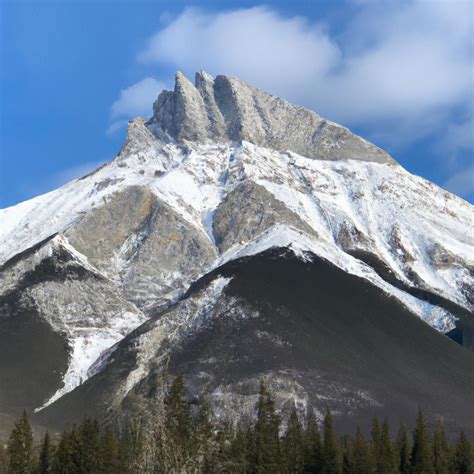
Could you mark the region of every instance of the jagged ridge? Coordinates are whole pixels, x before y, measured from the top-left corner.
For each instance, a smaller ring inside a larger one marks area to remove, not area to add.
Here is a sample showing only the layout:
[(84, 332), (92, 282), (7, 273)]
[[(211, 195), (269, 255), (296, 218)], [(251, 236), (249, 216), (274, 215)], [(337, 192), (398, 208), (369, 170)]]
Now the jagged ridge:
[(297, 106), (249, 85), (240, 79), (219, 74), (215, 79), (205, 72), (196, 73), (194, 86), (182, 73), (177, 72), (174, 91), (162, 91), (154, 105), (154, 115), (149, 124), (154, 132), (164, 131), (179, 142), (187, 141), (202, 142), (228, 142), (245, 140), (255, 144), (281, 151), (289, 150), (310, 158), (328, 160), (350, 159), (383, 163), (394, 163), (393, 159), (386, 153), (374, 145), (353, 134), (347, 129), (322, 118), (314, 112), (301, 106)]

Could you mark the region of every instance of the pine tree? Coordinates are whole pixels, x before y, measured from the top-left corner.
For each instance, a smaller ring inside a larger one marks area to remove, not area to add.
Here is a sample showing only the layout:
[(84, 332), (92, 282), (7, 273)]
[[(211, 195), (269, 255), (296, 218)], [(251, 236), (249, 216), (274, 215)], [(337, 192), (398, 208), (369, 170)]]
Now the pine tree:
[(461, 432), (458, 440), (455, 447), (452, 466), (454, 472), (461, 474), (471, 474), (474, 470), (474, 456), (473, 449), (464, 432)]
[(183, 376), (180, 373), (175, 379), (171, 386), (168, 394), (165, 399), (165, 405), (166, 415), (165, 419), (166, 427), (169, 433), (174, 439), (179, 440), (184, 444), (188, 446), (191, 433), (191, 422), (189, 405), (185, 397), (185, 389)]
[(425, 474), (434, 472), (432, 454), (432, 450), (429, 433), (425, 425), (425, 421), (422, 413), (420, 410), (417, 420), (413, 436), (413, 446), (411, 456), (411, 473), (421, 473)]
[(434, 472), (437, 474), (449, 474), (450, 468), (450, 450), (447, 442), (443, 425), (439, 420), (435, 429), (433, 440), (433, 452)]
[(107, 427), (102, 434), (100, 440), (100, 472), (111, 474), (113, 474), (124, 471), (124, 467), (122, 463), (120, 442), (113, 431), (111, 427)]
[(38, 467), (38, 474), (46, 474), (51, 472), (52, 456), (52, 449), (49, 432), (46, 432), (43, 438), (41, 445)]
[(75, 474), (81, 472), (81, 452), (80, 439), (74, 425), (73, 427), (64, 431), (58, 444), (53, 464), (52, 472), (56, 474)]
[(214, 426), (212, 422), (212, 413), (211, 408), (207, 400), (203, 398), (200, 403), (199, 412), (196, 421), (194, 433), (194, 449), (198, 457), (202, 458), (204, 463), (208, 463), (210, 453), (210, 449), (213, 444), (214, 432)]
[(399, 470), (401, 474), (408, 474), (410, 471), (410, 463), (411, 451), (409, 442), (408, 437), (408, 433), (405, 425), (401, 424), (397, 438), (397, 443), (399, 458)]
[(330, 411), (327, 410), (324, 420), (324, 458), (322, 472), (326, 474), (337, 474), (342, 472), (342, 463), (343, 463), (341, 446), (338, 440), (332, 424), (332, 417)]
[(279, 426), (280, 422), (279, 417), (275, 414), (274, 402), (267, 390), (264, 381), (261, 379), (259, 394), (257, 421), (255, 425), (255, 468), (256, 472), (268, 472), (277, 470), (279, 465)]
[(9, 440), (8, 447), (8, 453), (9, 459), (8, 468), (8, 472), (12, 474), (18, 474), (29, 473), (31, 469), (31, 464), (33, 441), (33, 437), (31, 427), (25, 410), (23, 412), (20, 418), (16, 423)]
[(383, 423), (378, 442), (377, 456), (375, 460), (376, 462), (376, 472), (382, 474), (386, 474), (398, 472), (398, 464), (396, 460), (394, 447), (391, 442), (389, 424), (387, 418), (385, 418)]
[[(143, 428), (137, 419), (126, 419), (125, 426), (123, 433), (123, 440), (121, 452), (121, 460), (125, 472), (130, 473), (134, 473), (140, 471), (142, 468), (141, 462), (143, 455), (145, 442)], [(159, 439), (157, 444), (160, 444)]]
[(189, 404), (185, 397), (185, 386), (182, 374), (179, 374), (173, 382), (165, 398), (165, 435), (168, 452), (174, 454), (174, 459), (173, 463), (176, 469), (182, 469), (191, 453), (191, 445), (192, 427)]
[(304, 465), (304, 449), (302, 428), (295, 408), (293, 407), (289, 418), (286, 432), (282, 440), (282, 456), (287, 472), (298, 472), (302, 470)]
[[(237, 427), (234, 434), (229, 437), (225, 436), (219, 436), (219, 455), (220, 469), (214, 469), (214, 472), (248, 472), (249, 460), (250, 462), (248, 448), (252, 444), (250, 439), (253, 434), (249, 425), (246, 427), (241, 421)], [(229, 449), (225, 449), (225, 444), (229, 444)], [(225, 457), (228, 459), (223, 459)]]
[(80, 450), (80, 463), (82, 472), (97, 472), (100, 467), (100, 459), (99, 455), (100, 445), (100, 431), (98, 421), (90, 417), (86, 417), (82, 422), (78, 429), (79, 444)]
[(347, 452), (347, 472), (354, 474), (363, 474), (372, 472), (373, 468), (369, 446), (359, 426), (356, 432), (355, 438), (349, 444)]
[(374, 465), (376, 472), (378, 472), (378, 468), (381, 456), (381, 440), (382, 434), (381, 429), (380, 422), (377, 416), (372, 419), (371, 436), (371, 446), (370, 444), (371, 458), (373, 459)]
[(308, 416), (306, 429), (304, 435), (305, 457), (305, 470), (312, 473), (321, 471), (323, 464), (323, 447), (320, 434), (318, 428), (314, 415), (315, 414), (311, 412)]

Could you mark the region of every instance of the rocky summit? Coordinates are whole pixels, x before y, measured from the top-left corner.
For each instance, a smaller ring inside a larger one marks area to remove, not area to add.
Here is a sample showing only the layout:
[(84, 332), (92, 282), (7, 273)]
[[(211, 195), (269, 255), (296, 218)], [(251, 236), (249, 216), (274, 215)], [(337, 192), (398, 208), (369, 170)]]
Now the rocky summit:
[(284, 152), (292, 151), (308, 158), (327, 160), (336, 160), (347, 159), (387, 163), (394, 162), (389, 155), (374, 145), (354, 135), (347, 129), (320, 117), (316, 113), (301, 106), (297, 106), (249, 85), (237, 78), (219, 75), (214, 79), (204, 71), (196, 73), (194, 86), (182, 73), (177, 72), (174, 91), (163, 91), (154, 104), (154, 115), (149, 125), (165, 132), (179, 142), (219, 143), (248, 141), (260, 146)]
[(410, 174), (383, 150), (307, 109), (281, 100), (236, 78), (197, 73), (194, 85), (181, 73), (177, 73), (174, 91), (163, 91), (154, 104), (152, 118), (130, 121), (125, 142), (116, 157), (99, 169), (56, 190), (0, 211), (0, 439), (24, 407), (37, 425), (58, 429), (87, 415), (118, 422), (126, 416), (147, 414), (174, 375), (183, 372), (190, 401), (205, 392), (217, 417), (234, 421), (254, 414), (260, 379), (266, 379), (283, 420), (294, 406), (303, 415), (313, 412), (319, 421), (327, 407), (333, 410), (335, 425), (351, 429), (360, 423), (366, 430), (374, 413), (412, 423), (420, 406), (429, 420), (442, 416), (448, 433), (461, 429), (474, 436), (474, 422), (469, 415), (474, 384), (474, 299), (473, 206), (422, 178)]

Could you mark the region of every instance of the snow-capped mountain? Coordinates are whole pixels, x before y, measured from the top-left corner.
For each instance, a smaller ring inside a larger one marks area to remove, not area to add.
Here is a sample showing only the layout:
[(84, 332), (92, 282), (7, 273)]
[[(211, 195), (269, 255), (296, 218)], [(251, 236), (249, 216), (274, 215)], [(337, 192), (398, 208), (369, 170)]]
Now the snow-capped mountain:
[[(116, 158), (99, 169), (56, 190), (0, 212), (0, 322), (5, 339), (27, 340), (31, 328), (24, 317), (40, 325), (43, 342), (53, 340), (58, 354), (52, 362), (35, 355), (34, 365), (17, 366), (17, 381), (34, 378), (34, 367), (50, 364), (48, 384), (33, 384), (29, 392), (18, 399), (9, 387), (11, 373), (0, 367), (0, 412), (13, 412), (24, 406), (47, 413), (66, 413), (57, 407), (67, 406), (69, 411), (85, 412), (81, 392), (94, 390), (102, 406), (117, 409), (132, 391), (142, 393), (151, 373), (167, 370), (163, 361), (185, 355), (192, 338), (202, 342), (225, 317), (248, 324), (267, 312), (232, 286), (240, 273), (234, 268), (269, 260), (296, 261), (292, 270), (301, 278), (300, 270), (322, 261), (342, 278), (367, 291), (375, 308), (383, 298), (387, 313), (400, 314), (400, 321), (435, 338), (446, 352), (446, 360), (460, 359), (458, 376), (472, 381), (472, 374), (462, 372), (474, 355), (438, 333), (448, 333), (472, 349), (474, 258), (472, 231), (474, 212), (472, 205), (423, 179), (407, 172), (383, 151), (340, 126), (229, 76), (212, 77), (198, 72), (195, 85), (178, 72), (174, 91), (164, 91), (155, 102), (151, 120), (136, 119), (129, 123), (126, 141)], [(299, 380), (304, 372), (299, 363), (291, 367), (283, 362), (214, 386), (213, 399), (224, 411), (237, 412), (252, 402), (235, 396), (238, 383), (254, 387), (252, 381), (268, 371), (280, 372), (282, 405), (290, 399), (309, 405), (309, 388)], [(324, 397), (352, 400), (355, 393), (362, 393), (353, 406), (383, 406), (382, 398), (365, 389), (361, 373), (351, 383), (335, 382)], [(254, 339), (277, 349), (290, 346), (292, 355), (298, 352), (296, 340), (288, 341), (284, 330), (256, 325), (251, 331)], [(364, 308), (353, 308), (353, 325), (363, 324)], [(194, 367), (188, 375), (196, 385), (206, 385)], [(324, 377), (312, 365), (313, 385)], [(301, 309), (287, 302), (281, 305), (301, 316)], [(12, 361), (10, 345), (9, 360), (0, 347), (0, 359)], [(209, 382), (218, 378), (216, 370), (209, 372)], [(237, 350), (231, 357), (247, 357)], [(332, 316), (328, 306), (324, 317)], [(308, 301), (318, 302), (307, 293)]]

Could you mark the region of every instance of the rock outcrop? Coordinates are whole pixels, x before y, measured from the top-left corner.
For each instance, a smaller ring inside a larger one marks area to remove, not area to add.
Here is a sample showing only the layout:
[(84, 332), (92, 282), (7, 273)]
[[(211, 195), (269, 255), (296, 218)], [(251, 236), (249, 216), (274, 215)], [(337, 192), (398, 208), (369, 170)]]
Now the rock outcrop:
[(203, 143), (210, 142), (235, 142), (245, 140), (257, 145), (281, 151), (291, 151), (313, 159), (331, 160), (348, 159), (384, 163), (396, 163), (389, 155), (374, 145), (355, 135), (345, 128), (322, 118), (314, 112), (301, 106), (295, 105), (249, 85), (240, 79), (220, 74), (214, 79), (205, 72), (197, 72), (194, 86), (182, 73), (177, 72), (174, 91), (163, 91), (154, 104), (154, 115), (149, 123), (150, 129), (160, 136), (163, 131), (179, 142), (190, 141)]

